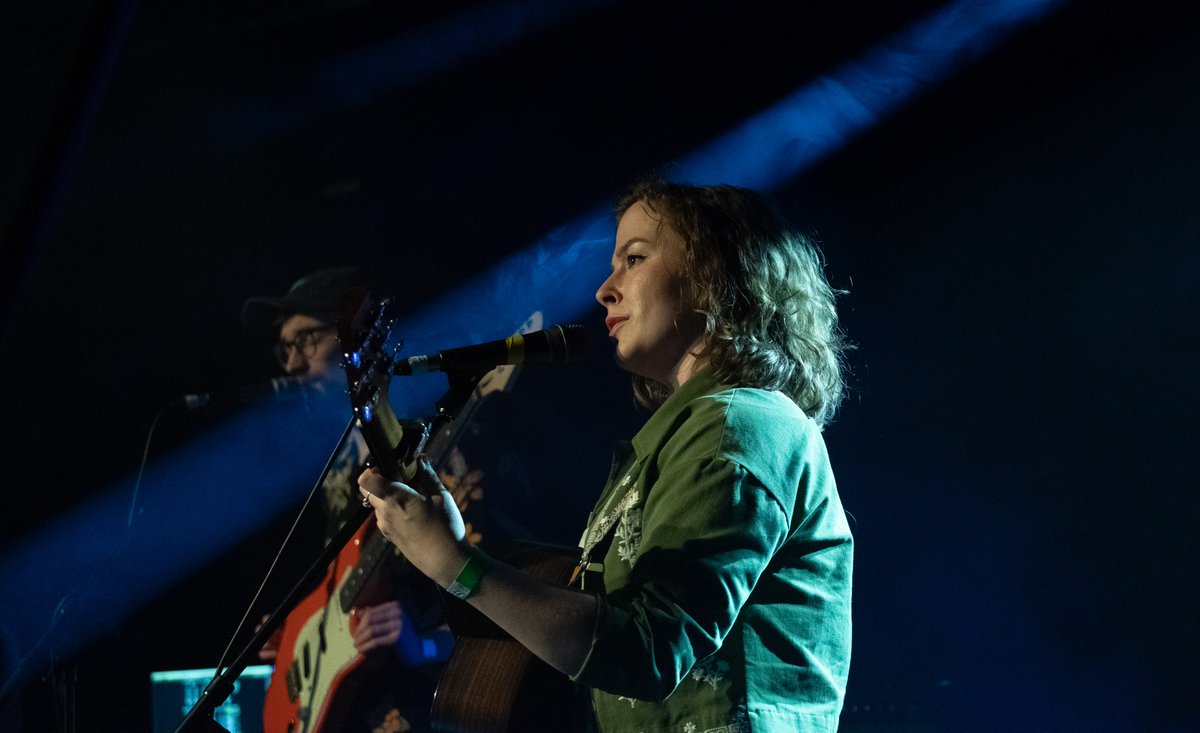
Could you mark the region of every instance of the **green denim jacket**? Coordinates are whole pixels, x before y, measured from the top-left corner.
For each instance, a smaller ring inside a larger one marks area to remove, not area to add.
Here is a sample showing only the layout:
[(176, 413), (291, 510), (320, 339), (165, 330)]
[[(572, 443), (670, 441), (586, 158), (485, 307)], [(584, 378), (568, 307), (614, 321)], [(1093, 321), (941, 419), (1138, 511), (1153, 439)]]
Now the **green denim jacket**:
[(589, 655), (573, 679), (590, 687), (597, 725), (603, 733), (735, 733), (835, 731), (844, 696), (850, 658), (852, 539), (818, 426), (782, 393), (720, 385), (707, 369), (693, 376), (657, 410), (626, 448), (618, 452), (612, 475), (592, 514), (582, 543), (601, 579), (590, 573), (587, 587), (600, 592), (599, 615)]

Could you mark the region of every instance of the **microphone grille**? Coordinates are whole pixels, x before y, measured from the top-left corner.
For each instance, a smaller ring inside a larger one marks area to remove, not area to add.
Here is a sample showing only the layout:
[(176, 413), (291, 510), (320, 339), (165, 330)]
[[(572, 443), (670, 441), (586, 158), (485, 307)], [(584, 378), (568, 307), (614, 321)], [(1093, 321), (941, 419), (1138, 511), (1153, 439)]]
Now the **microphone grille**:
[(582, 359), (587, 354), (587, 337), (583, 326), (578, 324), (564, 325), (555, 325), (548, 330), (548, 340), (551, 350), (551, 360), (557, 362), (567, 362)]

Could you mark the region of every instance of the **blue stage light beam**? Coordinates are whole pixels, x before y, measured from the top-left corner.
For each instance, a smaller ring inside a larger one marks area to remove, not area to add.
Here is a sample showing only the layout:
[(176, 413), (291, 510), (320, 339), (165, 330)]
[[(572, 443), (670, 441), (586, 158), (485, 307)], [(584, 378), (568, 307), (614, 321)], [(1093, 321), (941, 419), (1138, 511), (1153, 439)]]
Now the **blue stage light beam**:
[[(13, 674), (14, 664), (38, 645), (53, 617), (54, 651), (65, 654), (117, 624), (148, 599), (277, 515), (281, 502), (296, 501), (295, 487), (316, 474), (312, 465), (297, 461), (321, 455), (323, 442), (293, 444), (285, 451), (262, 446), (263, 436), (273, 429), (252, 413), (146, 472), (147, 505), (161, 505), (155, 521), (140, 520), (143, 536), (127, 542), (118, 564), (101, 564), (118, 532), (129, 489), (116, 490), (25, 539), (0, 561), (0, 604), (6, 678), (41, 672), (30, 665)], [(726, 182), (769, 190), (778, 188), (974, 58), (986, 53), (1009, 33), (1063, 5), (1067, 0), (959, 0), (857, 60), (807, 85), (729, 133), (677, 162), (678, 179), (698, 183)], [(546, 324), (571, 321), (597, 309), (592, 294), (605, 276), (615, 228), (607, 203), (545, 235), (538, 243), (425, 309), (403, 319), (396, 329), (406, 342), (405, 354), (420, 354), (507, 336), (534, 311), (542, 311)], [(391, 390), (397, 414), (425, 415), (444, 383), (432, 378), (407, 380), (404, 388)], [(220, 477), (196, 478), (197, 467), (212, 466), (215, 455), (229, 470)], [(86, 595), (86, 613), (69, 612), (81, 600), (61, 600)], [(275, 478), (267, 487), (260, 480), (270, 474)], [(365, 100), (370, 88), (353, 93)]]
[(748, 121), (678, 163), (678, 179), (698, 183), (728, 183), (771, 192), (797, 177), (803, 170), (844, 146), (857, 135), (879, 124), (890, 114), (983, 55), (1016, 30), (1067, 4), (1067, 0), (961, 0), (913, 25), (863, 56), (808, 84)]
[(212, 117), (213, 149), (233, 155), (250, 153), (268, 140), (368, 105), (388, 95), (426, 81), (455, 66), (476, 59), (615, 4), (615, 0), (517, 0), (471, 8), (397, 38), (376, 43), (318, 68), (302, 93), (275, 100), (243, 99), (222, 104)]
[[(147, 466), (139, 488), (136, 515), (130, 520), (133, 480), (98, 491), (95, 497), (17, 543), (0, 561), (0, 645), (5, 653), (0, 689), (16, 690), (33, 675), (45, 674), (47, 660), (66, 658), (86, 642), (112, 632), (131, 613), (276, 517), (296, 510), (334, 448), (350, 416), (349, 404), (338, 394), (338, 399), (297, 401), (248, 410), (214, 426), (188, 444)], [(253, 558), (265, 575), (270, 558)], [(249, 596), (227, 599), (234, 604), (249, 604)]]
[[(1009, 34), (1066, 4), (1067, 0), (959, 0), (903, 31), (863, 56), (809, 83), (736, 128), (669, 166), (675, 180), (700, 184), (728, 183), (772, 192), (800, 175), (805, 169), (834, 152), (908, 102), (992, 49)], [(400, 328), (417, 348), (411, 353), (424, 353), (424, 349), (502, 337), (504, 333), (481, 334), (479, 314), (486, 313), (498, 323), (517, 322), (531, 309), (542, 309), (548, 323), (577, 320), (589, 313), (600, 319), (592, 295), (607, 274), (615, 230), (611, 207), (604, 203), (542, 237), (538, 242), (410, 317)]]

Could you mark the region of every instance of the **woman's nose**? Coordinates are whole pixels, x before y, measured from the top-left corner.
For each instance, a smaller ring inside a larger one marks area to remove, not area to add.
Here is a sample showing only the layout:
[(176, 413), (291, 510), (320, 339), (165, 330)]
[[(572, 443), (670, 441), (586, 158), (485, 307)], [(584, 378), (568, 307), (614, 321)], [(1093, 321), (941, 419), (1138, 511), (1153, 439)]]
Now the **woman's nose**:
[(599, 303), (606, 306), (615, 303), (619, 300), (619, 292), (616, 288), (615, 282), (616, 274), (614, 271), (601, 285), (595, 295), (596, 298)]

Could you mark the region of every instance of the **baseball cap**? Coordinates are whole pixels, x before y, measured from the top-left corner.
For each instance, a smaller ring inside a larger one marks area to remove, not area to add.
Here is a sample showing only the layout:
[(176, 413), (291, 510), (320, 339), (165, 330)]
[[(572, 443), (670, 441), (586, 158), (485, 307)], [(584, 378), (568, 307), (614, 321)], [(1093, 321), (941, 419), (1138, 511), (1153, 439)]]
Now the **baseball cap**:
[(264, 296), (249, 298), (242, 307), (242, 320), (250, 330), (265, 331), (277, 326), (283, 317), (294, 314), (303, 314), (330, 321), (336, 320), (345, 296), (356, 289), (369, 287), (369, 279), (361, 269), (353, 266), (341, 266), (314, 271), (296, 280), (284, 295), (275, 297)]

